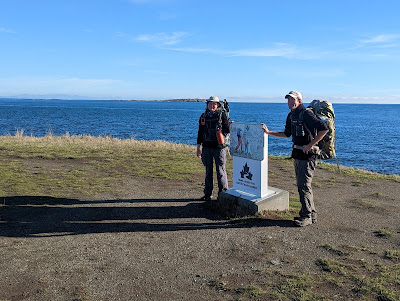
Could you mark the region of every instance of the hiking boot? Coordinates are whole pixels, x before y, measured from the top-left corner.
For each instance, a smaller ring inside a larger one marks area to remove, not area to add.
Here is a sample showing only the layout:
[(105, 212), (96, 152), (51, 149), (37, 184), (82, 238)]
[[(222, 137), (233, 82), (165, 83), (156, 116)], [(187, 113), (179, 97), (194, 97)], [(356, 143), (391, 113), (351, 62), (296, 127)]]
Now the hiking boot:
[[(312, 221), (312, 223), (316, 223), (317, 222), (317, 218), (316, 215), (312, 215), (311, 217)], [(300, 220), (304, 218), (308, 218), (306, 217), (294, 217), (294, 221)]]
[(296, 226), (302, 227), (310, 225), (313, 223), (312, 218), (308, 217), (300, 217), (302, 218), (295, 219), (294, 222)]
[(212, 196), (206, 196), (206, 195), (202, 197), (198, 200), (207, 202), (211, 201)]

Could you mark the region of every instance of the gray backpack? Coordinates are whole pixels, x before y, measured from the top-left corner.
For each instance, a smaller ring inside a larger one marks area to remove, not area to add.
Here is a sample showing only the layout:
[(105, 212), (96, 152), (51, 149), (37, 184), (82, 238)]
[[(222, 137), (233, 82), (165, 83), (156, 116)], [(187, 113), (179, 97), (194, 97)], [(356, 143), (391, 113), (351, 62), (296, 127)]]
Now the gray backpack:
[(336, 154), (335, 150), (336, 144), (335, 116), (333, 107), (330, 101), (324, 100), (314, 100), (308, 105), (307, 109), (311, 109), (318, 119), (324, 122), (327, 126), (329, 131), (324, 137), (318, 144), (320, 151), (319, 158), (323, 160), (327, 160), (332, 158), (336, 158)]

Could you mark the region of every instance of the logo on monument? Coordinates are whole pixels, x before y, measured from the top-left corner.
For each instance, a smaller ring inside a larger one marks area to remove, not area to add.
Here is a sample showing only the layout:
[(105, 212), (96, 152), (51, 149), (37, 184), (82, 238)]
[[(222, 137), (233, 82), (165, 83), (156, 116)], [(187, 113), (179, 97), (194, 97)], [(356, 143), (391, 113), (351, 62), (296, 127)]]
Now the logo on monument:
[(243, 167), (242, 171), (240, 172), (241, 178), (244, 178), (246, 176), (247, 179), (252, 180), (253, 175), (250, 170), (250, 169), (247, 164), (247, 161)]

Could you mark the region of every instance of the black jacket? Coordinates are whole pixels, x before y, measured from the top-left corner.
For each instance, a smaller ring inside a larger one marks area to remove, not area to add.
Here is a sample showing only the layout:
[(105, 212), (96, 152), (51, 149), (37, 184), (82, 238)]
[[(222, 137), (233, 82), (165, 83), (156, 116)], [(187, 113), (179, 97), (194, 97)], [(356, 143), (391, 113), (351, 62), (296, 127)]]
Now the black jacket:
[[(305, 108), (303, 103), (294, 110), (289, 113), (286, 120), (285, 130), (284, 132), (287, 137), (292, 136), (292, 140), (294, 145), (302, 146), (306, 145), (310, 142), (312, 138), (316, 136), (319, 131), (327, 130), (328, 129), (325, 123), (318, 119), (312, 111)], [(297, 149), (293, 149), (292, 154), (292, 158), (297, 159), (306, 160), (312, 158), (316, 158), (316, 154), (311, 152), (306, 154), (301, 150)]]
[(230, 133), (229, 124), (229, 118), (224, 111), (220, 111), (212, 112), (207, 110), (199, 117), (199, 125), (197, 139), (197, 144), (202, 144), (203, 147), (225, 147), (223, 146), (219, 146), (216, 135), (216, 130), (222, 130), (224, 136)]

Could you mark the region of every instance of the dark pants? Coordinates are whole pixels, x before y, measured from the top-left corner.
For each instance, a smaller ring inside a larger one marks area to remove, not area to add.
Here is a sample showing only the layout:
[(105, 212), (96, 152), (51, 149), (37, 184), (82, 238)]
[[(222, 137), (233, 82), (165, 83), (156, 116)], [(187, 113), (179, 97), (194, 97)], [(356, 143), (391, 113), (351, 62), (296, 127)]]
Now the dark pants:
[(202, 152), (202, 161), (204, 165), (206, 170), (205, 181), (204, 196), (211, 196), (213, 189), (213, 171), (214, 161), (215, 161), (217, 177), (219, 192), (223, 191), (228, 189), (228, 182), (226, 170), (226, 148), (215, 148), (203, 147)]
[(300, 217), (316, 218), (316, 212), (313, 199), (313, 193), (311, 184), (313, 178), (316, 165), (315, 159), (304, 160), (294, 159), (294, 165), (297, 183), (298, 190), (301, 204), (301, 209), (299, 213)]

